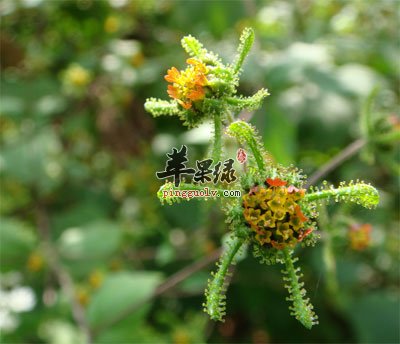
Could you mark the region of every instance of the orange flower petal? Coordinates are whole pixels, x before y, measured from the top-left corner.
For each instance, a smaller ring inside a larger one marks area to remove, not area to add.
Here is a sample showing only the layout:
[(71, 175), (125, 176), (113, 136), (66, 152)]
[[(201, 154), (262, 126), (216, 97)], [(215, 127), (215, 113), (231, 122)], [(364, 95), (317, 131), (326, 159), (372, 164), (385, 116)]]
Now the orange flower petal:
[(186, 60), (187, 64), (196, 65), (200, 63), (201, 63), (201, 62), (193, 58), (190, 58)]
[(195, 82), (198, 85), (202, 86), (206, 86), (208, 83), (208, 81), (204, 74), (199, 74), (196, 79)]
[(302, 212), (300, 206), (297, 205), (295, 208), (295, 211), (298, 218), (303, 222), (307, 221), (308, 219)]
[(298, 239), (299, 243), (301, 241), (313, 231), (313, 228), (310, 228), (300, 233)]
[(183, 71), (179, 71), (174, 67), (168, 70), (164, 80), (174, 84), (168, 86), (167, 92), (171, 98), (176, 99), (181, 106), (186, 109), (190, 109), (192, 106), (192, 101), (202, 100), (205, 96), (205, 91), (202, 87), (208, 84), (208, 79), (204, 76), (207, 72), (207, 68), (201, 61), (194, 58), (188, 58), (187, 62), (190, 66)]
[(165, 80), (172, 83), (175, 82), (177, 82), (179, 77), (180, 77), (180, 72), (174, 67), (173, 67), (167, 71), (167, 75), (164, 76)]
[(177, 99), (178, 97), (178, 90), (176, 89), (177, 88), (171, 85), (168, 85), (167, 93), (168, 93), (171, 98)]
[(177, 100), (180, 105), (186, 109), (190, 109), (192, 106), (191, 102), (183, 102), (183, 101), (179, 99)]
[(280, 179), (281, 178), (270, 179), (272, 178), (267, 178), (266, 181), (269, 185), (275, 187), (284, 186), (288, 183), (287, 182)]
[(200, 89), (195, 90), (189, 93), (188, 98), (194, 101), (198, 100), (203, 99), (205, 94), (203, 89), (200, 88)]
[(279, 250), (284, 248), (285, 246), (285, 244), (283, 243), (278, 243), (277, 241), (271, 240), (271, 244), (274, 248), (279, 249)]
[(207, 73), (207, 68), (202, 62), (198, 60), (193, 58), (190, 58), (185, 61), (189, 64), (192, 65), (193, 65), (196, 71), (196, 72), (201, 73)]

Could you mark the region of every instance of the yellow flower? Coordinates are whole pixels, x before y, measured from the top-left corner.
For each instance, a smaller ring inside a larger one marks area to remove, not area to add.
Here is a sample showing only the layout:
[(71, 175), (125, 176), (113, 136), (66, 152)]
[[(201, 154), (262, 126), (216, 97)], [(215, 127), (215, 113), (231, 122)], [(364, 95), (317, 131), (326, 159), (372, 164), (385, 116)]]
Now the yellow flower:
[(306, 236), (311, 233), (312, 228), (304, 228), (308, 219), (303, 213), (297, 202), (304, 197), (305, 190), (299, 189), (291, 185), (287, 186), (285, 181), (276, 178), (274, 179), (267, 179), (265, 184), (252, 187), (248, 193), (243, 196), (244, 217), (248, 225), (252, 230), (254, 234), (254, 238), (259, 244), (278, 249), (282, 249), (288, 246), (293, 247)]
[(112, 33), (116, 32), (119, 28), (120, 27), (120, 23), (118, 18), (114, 16), (108, 16), (104, 24), (104, 30), (108, 33)]
[(80, 285), (82, 286), (78, 286), (75, 290), (75, 298), (78, 303), (82, 306), (85, 307), (89, 304), (90, 300), (90, 295), (89, 291), (87, 287)]
[(44, 264), (44, 260), (41, 254), (37, 253), (38, 252), (33, 252), (28, 258), (27, 263), (27, 267), (29, 271), (35, 272), (39, 271), (43, 268)]
[(170, 97), (177, 100), (180, 105), (186, 109), (190, 109), (192, 106), (192, 102), (204, 99), (205, 95), (205, 91), (204, 86), (208, 85), (208, 81), (206, 77), (208, 70), (206, 66), (202, 62), (190, 57), (186, 62), (190, 65), (184, 71), (180, 72), (174, 67), (173, 67), (167, 71), (167, 75), (163, 78), (167, 81), (173, 84), (168, 86), (168, 90), (167, 91)]
[(102, 272), (98, 270), (94, 270), (89, 276), (88, 279), (89, 283), (93, 289), (96, 289), (100, 287), (103, 281), (103, 279), (104, 277)]
[(89, 71), (81, 66), (77, 64), (72, 64), (66, 71), (64, 75), (65, 82), (73, 86), (81, 87), (85, 86), (90, 83), (91, 79), (91, 75)]

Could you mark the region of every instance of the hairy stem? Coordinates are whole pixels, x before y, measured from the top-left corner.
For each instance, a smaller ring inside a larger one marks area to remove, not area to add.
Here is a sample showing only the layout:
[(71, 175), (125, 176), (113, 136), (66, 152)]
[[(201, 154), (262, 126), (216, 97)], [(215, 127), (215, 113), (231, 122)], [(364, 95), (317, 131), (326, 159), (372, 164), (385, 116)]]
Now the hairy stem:
[(348, 186), (342, 185), (337, 188), (332, 187), (325, 189), (319, 190), (315, 192), (309, 193), (305, 195), (304, 200), (307, 202), (327, 199), (328, 200), (333, 198), (336, 202), (340, 201), (349, 202), (353, 202), (358, 204), (366, 208), (372, 208), (376, 206), (379, 202), (379, 194), (377, 190), (372, 186), (368, 184), (361, 182), (353, 183), (351, 182)]
[(256, 130), (249, 124), (243, 121), (239, 120), (229, 125), (227, 132), (228, 135), (234, 137), (241, 143), (246, 143), (249, 147), (253, 154), (255, 160), (260, 171), (265, 171), (266, 167), (263, 156), (264, 152), (263, 143), (262, 145), (261, 139), (257, 137)]
[(297, 259), (293, 259), (290, 250), (286, 248), (282, 250), (286, 269), (282, 272), (287, 276), (284, 277), (284, 281), (289, 283), (285, 285), (289, 292), (289, 296), (287, 300), (292, 302), (292, 306), (290, 306), (291, 314), (295, 316), (297, 320), (301, 322), (307, 329), (311, 329), (312, 326), (317, 323), (317, 317), (313, 311), (313, 306), (309, 303), (309, 299), (305, 299), (306, 292), (302, 285), (305, 283), (299, 282), (299, 278), (303, 275), (299, 275), (298, 273), (300, 269), (294, 267), (294, 263)]
[(221, 158), (222, 148), (222, 126), (221, 117), (215, 113), (214, 118), (214, 139), (212, 151), (212, 158), (214, 162), (215, 163), (219, 162)]
[(216, 273), (213, 273), (213, 279), (209, 283), (206, 292), (206, 297), (205, 310), (213, 320), (223, 321), (223, 318), (225, 314), (225, 294), (227, 285), (226, 280), (228, 274), (228, 270), (232, 263), (234, 265), (234, 259), (237, 253), (243, 244), (244, 240), (240, 238), (235, 237), (229, 244), (228, 248), (226, 250), (222, 255), (218, 263), (217, 262), (218, 269)]
[(237, 56), (234, 63), (233, 68), (234, 72), (237, 73), (239, 72), (243, 64), (245, 58), (249, 52), (254, 41), (254, 31), (249, 28), (245, 28), (240, 38), (240, 43), (238, 49)]
[(264, 160), (261, 153), (258, 149), (256, 140), (253, 137), (248, 140), (248, 144), (253, 153), (253, 155), (256, 161), (258, 167), (260, 171), (265, 171), (266, 167), (265, 166)]

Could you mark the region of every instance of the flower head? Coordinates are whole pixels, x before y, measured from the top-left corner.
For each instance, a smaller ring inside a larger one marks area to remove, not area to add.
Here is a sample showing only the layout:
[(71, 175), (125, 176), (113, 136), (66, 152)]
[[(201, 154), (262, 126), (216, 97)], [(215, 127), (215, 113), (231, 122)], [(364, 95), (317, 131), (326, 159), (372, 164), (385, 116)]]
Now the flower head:
[(288, 246), (293, 247), (297, 242), (302, 241), (304, 237), (311, 233), (312, 228), (305, 228), (308, 219), (303, 213), (298, 203), (305, 196), (305, 190), (297, 188), (291, 185), (286, 187), (287, 182), (277, 178), (273, 179), (267, 179), (264, 185), (260, 185), (251, 188), (249, 192), (243, 196), (244, 218), (254, 234), (254, 240), (260, 244), (278, 249), (282, 249)]
[(198, 60), (190, 57), (186, 62), (190, 65), (183, 71), (179, 71), (174, 67), (173, 67), (167, 71), (167, 75), (163, 78), (167, 81), (173, 84), (168, 86), (168, 90), (167, 91), (170, 97), (177, 100), (177, 102), (184, 108), (189, 110), (192, 106), (192, 102), (204, 99), (205, 95), (205, 91), (204, 87), (209, 83), (206, 77), (208, 70), (205, 64)]

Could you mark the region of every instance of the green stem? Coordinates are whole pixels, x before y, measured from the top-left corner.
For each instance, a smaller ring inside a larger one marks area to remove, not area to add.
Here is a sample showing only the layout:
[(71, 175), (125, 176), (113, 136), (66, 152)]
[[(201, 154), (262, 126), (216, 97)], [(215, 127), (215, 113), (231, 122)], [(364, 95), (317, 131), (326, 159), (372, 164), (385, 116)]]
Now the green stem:
[(360, 126), (363, 136), (366, 141), (369, 141), (374, 129), (372, 118), (372, 111), (374, 100), (375, 100), (379, 90), (379, 87), (374, 87), (373, 89), (367, 97), (363, 105), (363, 107), (360, 118)]
[(324, 263), (326, 268), (326, 283), (327, 289), (332, 298), (336, 297), (338, 293), (338, 286), (336, 274), (336, 264), (332, 242), (332, 236), (333, 228), (331, 227), (325, 204), (319, 207), (319, 223), (320, 227), (328, 232), (324, 237), (323, 246), (323, 250), (322, 254)]
[(266, 169), (266, 168), (262, 154), (259, 150), (257, 144), (256, 139), (255, 141), (254, 137), (250, 137), (247, 141), (247, 143), (252, 151), (254, 157), (256, 161), (258, 167), (260, 171), (265, 171)]
[(212, 151), (212, 158), (215, 164), (219, 162), (221, 158), (222, 146), (222, 125), (221, 118), (218, 114), (214, 114), (214, 139)]
[(325, 199), (329, 199), (333, 198), (336, 202), (341, 201), (353, 202), (361, 205), (367, 208), (372, 208), (376, 206), (379, 202), (379, 194), (377, 190), (372, 186), (368, 184), (362, 182), (358, 182), (347, 186), (341, 186), (337, 188), (332, 187), (328, 189), (320, 190), (319, 191), (306, 194), (303, 201), (307, 202)]
[(246, 122), (239, 120), (229, 125), (227, 132), (227, 134), (238, 139), (240, 143), (245, 142), (249, 147), (252, 152), (255, 159), (258, 167), (260, 171), (265, 171), (266, 167), (263, 156), (263, 146), (260, 139), (257, 137), (255, 129), (251, 125)]
[(344, 187), (346, 188), (338, 189), (334, 189), (334, 188), (326, 190), (323, 190), (311, 193), (306, 194), (303, 200), (306, 201), (314, 201), (324, 199), (328, 199), (332, 197), (338, 196), (340, 194), (344, 194), (348, 193), (349, 190), (350, 192), (350, 187)]
[(372, 140), (377, 143), (382, 144), (386, 144), (395, 143), (395, 142), (400, 140), (400, 130), (393, 129), (391, 131), (384, 134), (381, 134), (373, 138)]
[(317, 317), (313, 311), (313, 306), (309, 303), (309, 299), (305, 299), (306, 292), (303, 287), (304, 283), (298, 281), (301, 275), (296, 274), (301, 270), (294, 267), (294, 262), (298, 260), (291, 257), (291, 252), (288, 248), (282, 249), (286, 270), (282, 272), (285, 274), (284, 280), (290, 284), (285, 285), (289, 292), (288, 301), (292, 301), (292, 306), (290, 306), (291, 314), (295, 316), (297, 320), (301, 322), (307, 329), (311, 329), (312, 326), (317, 323)]
[(205, 310), (213, 320), (222, 321), (225, 314), (225, 295), (227, 284), (226, 278), (228, 274), (228, 270), (231, 264), (234, 264), (234, 259), (239, 250), (243, 244), (244, 240), (240, 238), (235, 237), (229, 244), (227, 249), (222, 255), (218, 263), (217, 262), (218, 269), (216, 273), (213, 273), (213, 279), (209, 283), (206, 292), (206, 297)]
[(228, 123), (230, 124), (234, 122), (235, 120), (235, 118), (234, 117), (230, 111), (228, 111), (227, 115)]

